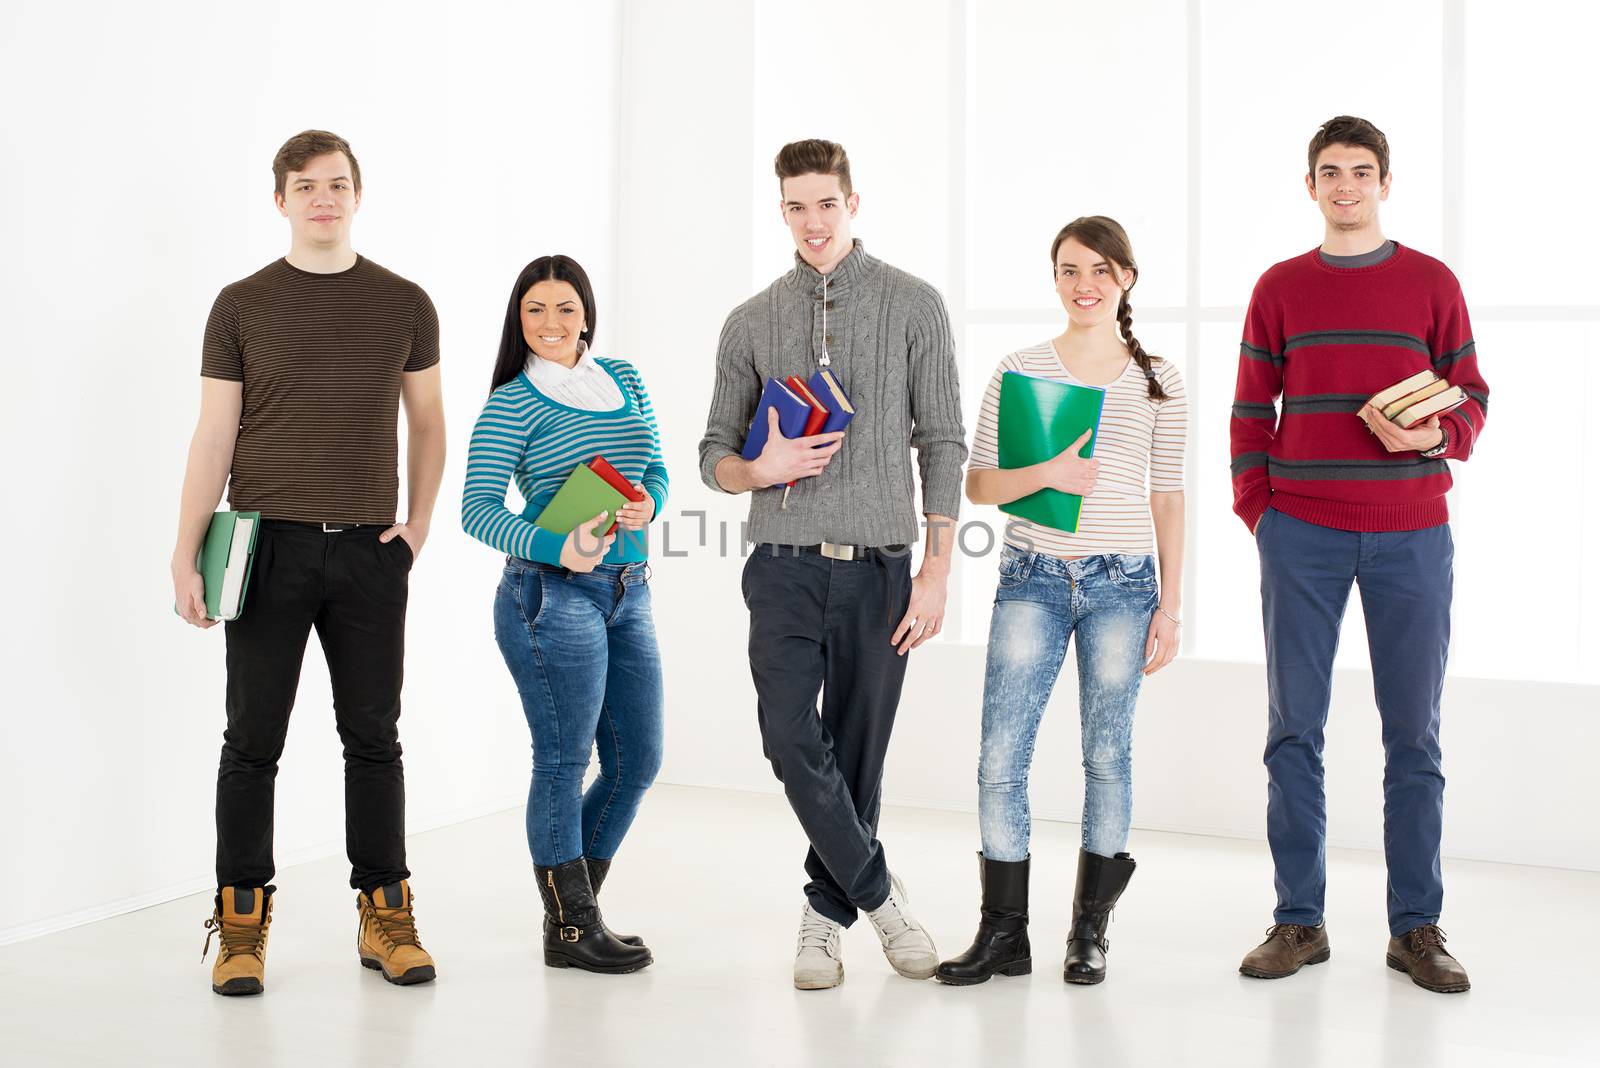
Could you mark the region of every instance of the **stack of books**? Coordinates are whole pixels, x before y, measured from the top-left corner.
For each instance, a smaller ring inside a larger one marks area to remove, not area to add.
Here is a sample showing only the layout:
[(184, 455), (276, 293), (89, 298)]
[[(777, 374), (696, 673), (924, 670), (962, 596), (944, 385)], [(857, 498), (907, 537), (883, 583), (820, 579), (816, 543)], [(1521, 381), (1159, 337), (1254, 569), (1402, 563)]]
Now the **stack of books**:
[(642, 501), (645, 494), (636, 488), (602, 456), (597, 456), (587, 464), (577, 467), (533, 522), (539, 527), (560, 534), (568, 534), (581, 523), (603, 512), (607, 516), (594, 532), (609, 534), (616, 528), (616, 513), (625, 503)]
[[(755, 460), (765, 447), (769, 434), (768, 409), (778, 411), (778, 431), (787, 439), (844, 430), (854, 418), (854, 407), (842, 386), (829, 368), (822, 368), (806, 381), (797, 376), (788, 376), (786, 380), (770, 379), (766, 382), (741, 452), (741, 457), (747, 461)], [(792, 480), (786, 484), (780, 508), (787, 508), (789, 490), (796, 484)]]
[[(1366, 404), (1404, 429), (1409, 429), (1435, 416), (1442, 415), (1458, 407), (1469, 399), (1464, 390), (1449, 383), (1431, 370), (1423, 370), (1373, 395)], [(1368, 421), (1365, 405), (1359, 413), (1364, 421)]]
[(777, 409), (779, 430), (785, 439), (844, 430), (856, 414), (849, 398), (831, 370), (824, 367), (807, 380), (792, 375), (783, 381), (773, 378), (766, 382), (741, 452), (742, 458), (748, 461), (756, 459), (765, 447), (768, 436), (768, 409)]

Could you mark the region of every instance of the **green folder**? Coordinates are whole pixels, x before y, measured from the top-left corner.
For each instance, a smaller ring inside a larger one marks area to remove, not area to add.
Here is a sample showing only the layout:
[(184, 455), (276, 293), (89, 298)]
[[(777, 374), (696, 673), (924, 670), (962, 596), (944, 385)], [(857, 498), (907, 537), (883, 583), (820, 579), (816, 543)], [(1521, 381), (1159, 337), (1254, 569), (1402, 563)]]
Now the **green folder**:
[(627, 498), (588, 466), (580, 464), (534, 520), (538, 527), (562, 535), (568, 534), (581, 523), (603, 512), (608, 517), (594, 529), (597, 534), (608, 531), (615, 521), (617, 510), (627, 503)]
[(256, 549), (261, 517), (259, 512), (218, 511), (213, 515), (196, 562), (204, 582), (206, 614), (209, 619), (228, 621), (236, 620), (242, 613)]
[[(1027, 467), (1051, 459), (1071, 445), (1086, 429), (1093, 432), (1078, 454), (1085, 459), (1093, 456), (1106, 393), (1104, 389), (1039, 378), (1016, 372), (1002, 374), (999, 412), (998, 463), (1001, 469)], [(1070, 533), (1077, 532), (1083, 497), (1047, 488), (1000, 506), (1003, 512)]]

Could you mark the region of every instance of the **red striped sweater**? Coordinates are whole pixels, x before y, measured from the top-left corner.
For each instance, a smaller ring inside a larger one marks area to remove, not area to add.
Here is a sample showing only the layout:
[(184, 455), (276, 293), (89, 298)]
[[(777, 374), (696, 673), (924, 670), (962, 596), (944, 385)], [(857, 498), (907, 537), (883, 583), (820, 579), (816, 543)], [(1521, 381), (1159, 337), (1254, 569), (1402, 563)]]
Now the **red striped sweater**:
[[(1351, 531), (1419, 530), (1447, 521), (1445, 494), (1452, 481), (1445, 459), (1467, 459), (1483, 429), (1489, 389), (1479, 373), (1466, 305), (1456, 278), (1440, 261), (1397, 244), (1393, 255), (1373, 266), (1346, 269), (1325, 264), (1316, 249), (1271, 267), (1257, 282), (1246, 317), (1230, 431), (1235, 511), (1251, 530), (1269, 506), (1311, 523)], [(1443, 456), (1428, 459), (1415, 452), (1388, 453), (1355, 413), (1371, 395), (1427, 367), (1464, 389), (1472, 399), (1443, 418), (1449, 444)]]

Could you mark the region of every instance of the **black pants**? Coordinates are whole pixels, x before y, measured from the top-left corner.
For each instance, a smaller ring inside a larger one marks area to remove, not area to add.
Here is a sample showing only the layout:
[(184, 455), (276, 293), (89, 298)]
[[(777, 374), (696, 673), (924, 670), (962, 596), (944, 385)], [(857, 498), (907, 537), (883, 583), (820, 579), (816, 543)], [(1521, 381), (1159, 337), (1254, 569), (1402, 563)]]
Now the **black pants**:
[(404, 778), (398, 734), (410, 549), (401, 537), (380, 544), (377, 524), (329, 534), (314, 525), (267, 520), (263, 523), (241, 618), (226, 624), (227, 722), (219, 769), (216, 805), (218, 886), (264, 886), (272, 880), (274, 786), (309, 632), (315, 627), (328, 664), (337, 726), (344, 752), (346, 837), (352, 888), (368, 891), (409, 877), (404, 847)]
[(890, 891), (884, 850), (877, 839), (883, 766), (905, 674), (906, 658), (898, 655), (889, 639), (910, 604), (910, 554), (891, 555), (875, 550), (859, 561), (836, 561), (805, 550), (762, 545), (755, 548), (744, 569), (743, 594), (751, 615), (749, 653), (764, 749), (811, 844), (805, 861), (807, 898), (815, 911), (848, 927), (859, 911), (880, 907)]

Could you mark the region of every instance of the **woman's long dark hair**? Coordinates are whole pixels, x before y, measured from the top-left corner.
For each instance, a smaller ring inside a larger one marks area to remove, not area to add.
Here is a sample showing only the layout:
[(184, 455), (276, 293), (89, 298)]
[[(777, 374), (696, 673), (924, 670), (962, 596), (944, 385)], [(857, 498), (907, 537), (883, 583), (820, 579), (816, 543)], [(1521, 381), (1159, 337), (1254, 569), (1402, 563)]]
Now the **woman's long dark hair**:
[(593, 346), (597, 315), (592, 287), (587, 273), (574, 259), (560, 254), (540, 257), (525, 266), (520, 273), (510, 294), (501, 340), (492, 378), (491, 392), (515, 378), (526, 366), (529, 348), (523, 334), (520, 308), (523, 298), (534, 285), (543, 281), (559, 281), (568, 283), (574, 288), (583, 307), (585, 328), (580, 334), (580, 340), (587, 346)]
[[(1050, 252), (1052, 274), (1055, 270), (1056, 256), (1060, 246), (1068, 238), (1074, 239), (1109, 262), (1115, 268), (1131, 272), (1137, 284), (1138, 272), (1127, 233), (1119, 223), (1106, 216), (1086, 216), (1074, 220), (1061, 229), (1053, 241)], [(1117, 314), (1120, 333), (1131, 355), (1147, 380), (1148, 396), (1154, 401), (1165, 401), (1168, 396), (1159, 382), (1152, 364), (1153, 356), (1146, 352), (1132, 331), (1132, 310), (1128, 292), (1132, 284), (1121, 293)]]

